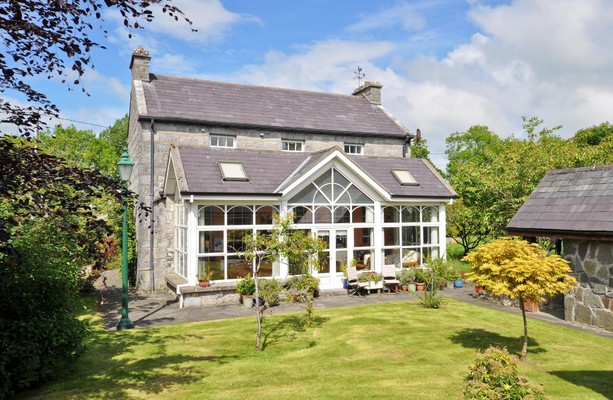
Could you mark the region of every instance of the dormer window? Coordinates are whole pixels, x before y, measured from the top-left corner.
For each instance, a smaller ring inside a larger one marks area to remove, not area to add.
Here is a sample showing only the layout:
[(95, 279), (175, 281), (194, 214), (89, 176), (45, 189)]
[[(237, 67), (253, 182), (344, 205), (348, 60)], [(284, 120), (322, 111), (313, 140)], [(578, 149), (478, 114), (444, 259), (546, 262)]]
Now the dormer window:
[(231, 136), (221, 136), (211, 135), (210, 138), (210, 146), (212, 147), (233, 148), (235, 147), (235, 138)]
[(219, 166), (220, 172), (224, 181), (249, 181), (244, 169), (242, 163), (238, 162), (219, 162)]
[(410, 173), (408, 170), (403, 170), (398, 169), (394, 170), (391, 170), (391, 172), (400, 184), (404, 186), (418, 186), (419, 184)]
[(303, 152), (303, 142), (301, 141), (289, 140), (283, 140), (282, 143), (282, 149), (283, 151), (292, 152)]
[(361, 144), (345, 144), (344, 146), (344, 150), (346, 154), (359, 155), (363, 155), (363, 145)]

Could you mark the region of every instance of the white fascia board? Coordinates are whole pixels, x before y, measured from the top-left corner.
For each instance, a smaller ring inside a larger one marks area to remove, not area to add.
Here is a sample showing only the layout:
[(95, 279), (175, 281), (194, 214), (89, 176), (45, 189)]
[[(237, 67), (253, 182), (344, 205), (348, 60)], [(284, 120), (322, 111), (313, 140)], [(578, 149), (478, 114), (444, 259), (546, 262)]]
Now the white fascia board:
[(446, 198), (438, 198), (418, 197), (396, 198), (389, 199), (389, 203), (397, 204), (401, 205), (402, 204), (430, 205), (442, 205), (449, 204), (450, 199)]
[(164, 181), (163, 191), (164, 195), (168, 196), (170, 195), (174, 195), (177, 189), (176, 172), (174, 168), (174, 164), (173, 159), (171, 154), (168, 159)]
[[(165, 179), (163, 188), (163, 192), (166, 196), (170, 194), (174, 195), (176, 191), (185, 192), (188, 190), (187, 182), (183, 168), (182, 162), (179, 151), (175, 146), (171, 145), (170, 152), (165, 173)], [(168, 187), (169, 183), (175, 187)]]
[(313, 180), (313, 176), (319, 174), (323, 170), (334, 166), (336, 160), (340, 161), (347, 168), (368, 185), (385, 200), (391, 200), (390, 194), (364, 171), (360, 168), (340, 151), (339, 150), (335, 150), (315, 165), (305, 174), (288, 186), (283, 191), (284, 195), (296, 191), (297, 188), (302, 188), (305, 184), (305, 182), (309, 183)]

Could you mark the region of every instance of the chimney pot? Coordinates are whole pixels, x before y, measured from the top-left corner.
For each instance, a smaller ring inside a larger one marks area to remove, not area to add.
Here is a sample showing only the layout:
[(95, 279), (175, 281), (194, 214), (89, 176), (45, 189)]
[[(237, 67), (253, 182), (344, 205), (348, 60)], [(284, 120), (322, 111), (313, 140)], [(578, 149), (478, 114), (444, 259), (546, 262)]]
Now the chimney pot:
[(362, 95), (372, 104), (377, 105), (381, 105), (381, 89), (383, 86), (380, 82), (376, 82), (366, 81), (366, 82), (354, 90), (352, 94), (356, 96)]
[(150, 80), (149, 73), (150, 63), (151, 57), (149, 51), (145, 50), (141, 45), (133, 51), (130, 64), (130, 68), (132, 72), (132, 80), (139, 80), (149, 82)]

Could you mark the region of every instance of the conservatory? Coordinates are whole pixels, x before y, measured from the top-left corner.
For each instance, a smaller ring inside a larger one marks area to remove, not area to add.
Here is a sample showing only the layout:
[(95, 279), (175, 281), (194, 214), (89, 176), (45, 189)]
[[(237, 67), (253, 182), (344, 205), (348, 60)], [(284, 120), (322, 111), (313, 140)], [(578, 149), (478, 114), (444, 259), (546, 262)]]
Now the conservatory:
[[(328, 245), (321, 259), (321, 269), (312, 273), (319, 278), (321, 289), (342, 287), (342, 266), (355, 259), (358, 270), (381, 271), (382, 264), (393, 264), (398, 268), (421, 265), (427, 258), (443, 257), (445, 253), (445, 206), (457, 196), (429, 163), (421, 159), (349, 157), (338, 147), (315, 154), (263, 154), (259, 152), (224, 152), (184, 147), (171, 150), (164, 189), (165, 195), (174, 200), (175, 216), (174, 241), (174, 272), (191, 284), (196, 284), (197, 276), (208, 270), (213, 273), (213, 282), (232, 282), (251, 273), (252, 265), (241, 257), (244, 236), (259, 231), (265, 233), (271, 229), (274, 214), (293, 213), (295, 228), (304, 230), (324, 240)], [(298, 272), (292, 266), (281, 261), (261, 266), (260, 276), (284, 279)]]

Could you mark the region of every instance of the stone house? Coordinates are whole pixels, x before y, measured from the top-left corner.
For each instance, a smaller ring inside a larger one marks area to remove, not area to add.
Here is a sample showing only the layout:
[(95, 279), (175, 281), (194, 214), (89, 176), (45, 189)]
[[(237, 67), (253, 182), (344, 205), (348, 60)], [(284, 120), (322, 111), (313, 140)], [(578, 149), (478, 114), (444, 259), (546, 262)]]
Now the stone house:
[(582, 168), (549, 171), (534, 190), (506, 227), (507, 233), (527, 238), (542, 237), (557, 239), (556, 251), (569, 261), (579, 284), (564, 300), (565, 319), (613, 331), (613, 165), (605, 165)]
[[(272, 214), (293, 211), (296, 216), (296, 226), (322, 238), (328, 243), (324, 270), (317, 273), (321, 289), (341, 287), (342, 281), (341, 265), (354, 258), (366, 269), (380, 270), (383, 263), (393, 263), (399, 268), (409, 262), (416, 265), (428, 257), (440, 257), (445, 255), (445, 205), (458, 196), (426, 160), (410, 159), (410, 144), (415, 137), (381, 105), (381, 83), (366, 82), (349, 95), (255, 86), (154, 74), (149, 71), (150, 55), (140, 47), (133, 53), (130, 66), (132, 73), (128, 151), (135, 165), (130, 188), (154, 209), (152, 219), (137, 223), (137, 284), (140, 289), (155, 290), (168, 285), (180, 295), (193, 291), (198, 275), (205, 271), (213, 272), (214, 287), (231, 286), (251, 269), (239, 256), (244, 234), (271, 229)], [(291, 264), (267, 265), (262, 275), (283, 278), (293, 273)]]

